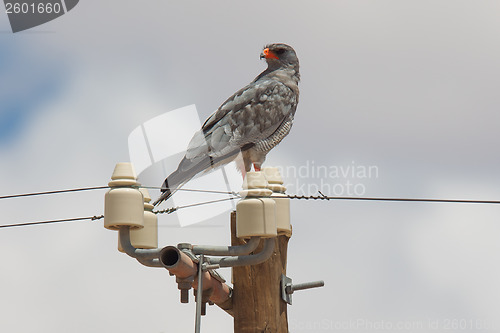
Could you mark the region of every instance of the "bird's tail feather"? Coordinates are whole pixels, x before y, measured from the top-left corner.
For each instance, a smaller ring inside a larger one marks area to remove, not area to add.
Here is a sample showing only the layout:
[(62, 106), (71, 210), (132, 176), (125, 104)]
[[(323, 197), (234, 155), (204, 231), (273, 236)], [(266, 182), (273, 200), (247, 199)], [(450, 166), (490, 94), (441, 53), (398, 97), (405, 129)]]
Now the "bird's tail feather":
[(220, 163), (229, 159), (233, 159), (239, 152), (238, 150), (217, 158), (214, 158), (207, 156), (196, 158), (192, 160), (185, 158), (183, 159), (176, 170), (166, 178), (161, 190), (162, 192), (161, 196), (152, 204), (156, 206), (168, 199), (179, 189), (186, 183), (198, 174), (211, 168), (216, 168)]
[(163, 184), (161, 189), (162, 193), (160, 197), (153, 203), (154, 207), (158, 205), (164, 201), (168, 200), (176, 191), (197, 174), (195, 173), (186, 173), (179, 170), (179, 168), (168, 176), (165, 180)]
[(162, 187), (162, 192), (163, 192), (159, 198), (154, 202), (153, 201), (153, 206), (156, 206), (155, 207), (160, 204), (164, 201), (168, 200), (173, 194), (187, 182), (192, 178), (190, 178), (180, 184), (176, 185), (177, 186), (172, 186), (168, 184), (168, 178), (167, 178), (164, 183)]

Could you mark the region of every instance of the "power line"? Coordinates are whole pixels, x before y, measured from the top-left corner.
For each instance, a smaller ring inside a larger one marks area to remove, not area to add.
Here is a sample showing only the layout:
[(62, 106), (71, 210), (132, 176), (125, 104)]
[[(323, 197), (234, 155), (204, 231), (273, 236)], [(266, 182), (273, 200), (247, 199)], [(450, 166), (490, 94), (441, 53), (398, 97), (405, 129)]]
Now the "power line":
[[(190, 189), (180, 188), (175, 191), (197, 192), (206, 193), (220, 194), (224, 194), (237, 195), (237, 193), (236, 192), (228, 191), (207, 190), (197, 189)], [(140, 188), (153, 189), (163, 190), (167, 188), (164, 187), (160, 187), (144, 186), (139, 186)]]
[(331, 196), (327, 196), (322, 193), (319, 190), (320, 196), (299, 196), (295, 195), (273, 196), (273, 198), (283, 198), (311, 200), (342, 200), (365, 201), (382, 201), (405, 202), (424, 202), (447, 203), (459, 203), (482, 204), (500, 204), (500, 200), (477, 200), (455, 199), (441, 199), (419, 198), (402, 198), (380, 197), (349, 197)]
[(96, 187), (89, 187), (70, 189), (58, 190), (50, 191), (38, 192), (19, 194), (0, 196), (0, 199), (5, 199), (23, 197), (36, 196), (54, 194), (83, 191), (94, 190), (110, 188), (107, 186), (98, 186)]
[[(57, 194), (64, 193), (84, 191), (106, 189), (110, 186), (97, 186), (95, 187), (85, 187), (79, 188), (58, 190), (38, 192), (26, 193), (0, 196), (0, 200), (2, 199), (6, 199), (24, 197), (36, 196)], [(237, 195), (237, 193), (229, 191), (204, 190), (198, 189), (184, 189), (182, 188), (178, 191), (196, 192), (207, 193), (220, 194), (224, 194)], [(158, 189), (165, 189), (161, 187), (144, 186), (137, 186), (137, 188)]]
[(28, 226), (44, 224), (48, 224), (65, 222), (69, 222), (87, 220), (91, 220), (93, 221), (98, 220), (104, 218), (104, 215), (99, 215), (101, 216), (83, 217), (74, 218), (42, 221), (30, 222), (14, 224), (2, 225), (0, 225), (0, 228), (8, 228), (13, 227)]
[[(406, 202), (430, 202), (453, 203), (465, 203), (488, 204), (500, 204), (500, 200), (473, 200), (451, 199), (440, 199), (418, 198), (405, 198), (383, 197), (361, 197), (339, 196), (327, 196), (319, 191), (320, 195), (319, 196), (289, 195), (284, 195), (281, 197), (286, 198), (304, 200), (342, 200), (365, 201), (383, 201)], [(83, 191), (106, 189), (110, 186), (96, 186), (94, 187), (85, 187), (79, 188), (58, 190), (39, 192), (27, 193), (1, 196), (0, 199), (6, 199), (23, 197), (47, 195)], [(178, 209), (201, 205), (216, 202), (227, 200), (232, 200), (239, 197), (238, 193), (231, 191), (224, 191), (180, 188), (178, 191), (194, 192), (220, 194), (227, 194), (235, 196), (230, 198), (199, 203), (187, 206), (167, 209), (161, 212), (165, 212), (174, 209), (172, 212)], [(164, 189), (164, 187), (145, 186), (139, 185), (138, 188), (155, 189)]]
[[(419, 198), (405, 198), (383, 197), (360, 197), (338, 196), (327, 196), (318, 190), (320, 196), (286, 195), (273, 196), (273, 198), (285, 198), (301, 200), (341, 200), (364, 201), (381, 201), (404, 202), (422, 202), (472, 204), (500, 204), (500, 200), (477, 200), (455, 199), (441, 199)], [(234, 196), (232, 197), (195, 203), (182, 206), (173, 207), (166, 209), (152, 212), (156, 214), (170, 214), (180, 209), (193, 207), (237, 199), (242, 198), (238, 193), (232, 192), (189, 189), (183, 189), (187, 191), (223, 194), (229, 194)], [(89, 220), (95, 221), (104, 218), (104, 214), (99, 216), (83, 217), (42, 221), (29, 222), (14, 224), (0, 225), (0, 229), (5, 228), (37, 225)], [(109, 188), (107, 186), (101, 186), (97, 187), (90, 187), (51, 191), (20, 194), (4, 196), (0, 196), (0, 199), (41, 195), (92, 190), (103, 189)], [(161, 189), (156, 187), (139, 186), (139, 187)]]
[[(78, 221), (89, 220), (93, 221), (98, 220), (104, 218), (104, 215), (98, 215), (100, 216), (83, 217), (64, 219), (53, 220), (41, 221), (29, 222), (14, 224), (0, 225), (0, 229), (3, 228), (19, 227), (24, 226), (29, 226), (45, 224), (49, 224)], [(155, 211), (154, 214), (164, 214), (162, 213), (170, 214), (180, 209), (188, 208), (203, 205), (232, 200), (239, 199), (236, 197), (232, 197), (228, 198), (221, 199), (208, 201), (196, 203), (182, 206), (174, 207), (160, 211)]]
[[(343, 200), (366, 201), (382, 201), (405, 202), (424, 202), (447, 203), (452, 203), (487, 204), (500, 204), (500, 201), (492, 200), (472, 200), (450, 199), (402, 198), (374, 197), (343, 197), (327, 196), (320, 192), (320, 196), (303, 196), (291, 195), (275, 196), (272, 198), (285, 198), (303, 200)], [(0, 229), (5, 228), (37, 225), (88, 220), (95, 221), (104, 218), (104, 214), (99, 216), (83, 217), (64, 219), (30, 222), (4, 225), (0, 225)], [(198, 206), (220, 202), (239, 199), (239, 196), (220, 199), (179, 206), (152, 212), (156, 214), (170, 214), (180, 209), (188, 208)]]
[(153, 211), (153, 213), (158, 214), (170, 214), (180, 209), (188, 208), (198, 206), (214, 203), (226, 201), (231, 200), (239, 199), (239, 197), (230, 197), (228, 198), (220, 199), (196, 203), (183, 206), (174, 207), (162, 210), (157, 211)]

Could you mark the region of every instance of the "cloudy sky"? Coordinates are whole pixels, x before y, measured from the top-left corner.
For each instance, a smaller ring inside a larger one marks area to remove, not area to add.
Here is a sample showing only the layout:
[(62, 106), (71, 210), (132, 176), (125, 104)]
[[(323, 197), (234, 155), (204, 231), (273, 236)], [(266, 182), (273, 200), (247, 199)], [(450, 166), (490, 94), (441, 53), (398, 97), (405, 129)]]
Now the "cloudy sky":
[[(0, 195), (106, 185), (116, 163), (129, 160), (128, 137), (135, 128), (157, 116), (194, 103), (202, 121), (236, 90), (249, 82), (266, 67), (258, 58), (263, 45), (272, 42), (285, 42), (295, 47), (301, 63), (301, 96), (294, 126), (288, 138), (268, 156), (267, 164), (281, 167), (290, 193), (345, 195), (350, 188), (363, 196), (500, 200), (498, 137), (500, 68), (499, 1), (254, 1), (245, 3), (226, 1), (177, 1), (85, 0), (64, 16), (29, 31), (12, 34), (6, 14), (0, 12)], [(469, 332), (499, 330), (500, 282), (500, 206), (490, 205), (338, 201), (328, 202), (294, 201), (292, 205), (293, 236), (289, 245), (288, 274), (296, 282), (324, 279), (325, 288), (294, 293), (294, 304), (289, 309), (290, 332), (371, 331), (395, 329), (412, 332), (458, 331)], [(176, 283), (165, 270), (146, 268), (116, 250), (117, 233), (104, 229), (100, 220), (6, 229), (0, 229), (0, 330), (7, 332), (193, 332), (195, 304), (180, 304)], [(0, 201), (3, 224), (103, 214), (104, 190)], [(176, 216), (160, 216), (160, 245), (188, 242), (220, 245), (230, 243), (227, 212), (197, 226), (182, 229)], [(232, 319), (217, 307), (210, 307), (202, 322), (203, 332), (232, 332)], [(165, 174), (153, 168), (141, 181), (148, 186), (160, 186)], [(372, 170), (372, 173), (346, 173), (341, 170)], [(221, 271), (229, 280), (230, 270)]]

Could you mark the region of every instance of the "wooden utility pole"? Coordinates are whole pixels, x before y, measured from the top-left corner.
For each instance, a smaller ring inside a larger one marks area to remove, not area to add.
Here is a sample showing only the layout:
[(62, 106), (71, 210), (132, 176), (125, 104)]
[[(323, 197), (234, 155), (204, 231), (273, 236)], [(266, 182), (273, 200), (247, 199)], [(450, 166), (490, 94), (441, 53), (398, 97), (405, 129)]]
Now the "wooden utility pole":
[[(233, 267), (232, 278), (233, 282), (232, 311), (234, 315), (234, 333), (288, 333), (287, 310), (287, 303), (282, 300), (280, 283), (282, 274), (286, 274), (288, 236), (282, 235), (275, 238), (275, 248), (272, 256), (266, 261), (260, 264), (248, 266)], [(240, 239), (236, 237), (236, 212), (231, 212), (231, 241), (232, 245), (240, 245), (244, 243)], [(255, 251), (256, 254), (261, 250), (263, 241)]]

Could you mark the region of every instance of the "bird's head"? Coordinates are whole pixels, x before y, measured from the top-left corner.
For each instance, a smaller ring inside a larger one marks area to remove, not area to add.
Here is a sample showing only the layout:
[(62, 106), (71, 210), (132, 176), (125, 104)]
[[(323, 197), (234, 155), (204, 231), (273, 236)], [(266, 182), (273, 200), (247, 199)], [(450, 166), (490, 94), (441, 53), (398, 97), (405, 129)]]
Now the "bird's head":
[(265, 46), (260, 56), (261, 59), (265, 59), (268, 64), (269, 68), (289, 67), (294, 68), (298, 70), (299, 62), (296, 54), (294, 49), (290, 46), (286, 44), (278, 43), (273, 43)]

